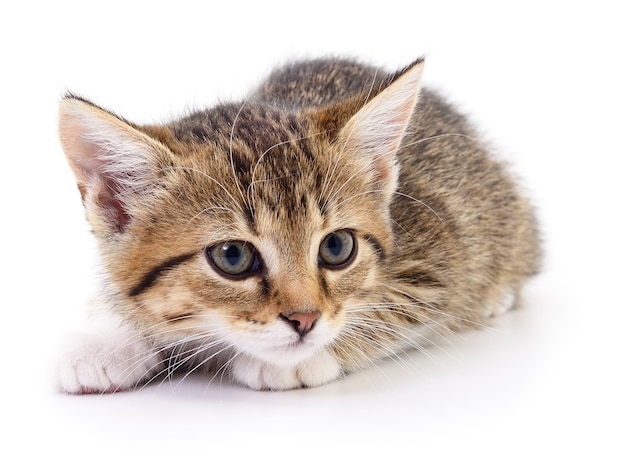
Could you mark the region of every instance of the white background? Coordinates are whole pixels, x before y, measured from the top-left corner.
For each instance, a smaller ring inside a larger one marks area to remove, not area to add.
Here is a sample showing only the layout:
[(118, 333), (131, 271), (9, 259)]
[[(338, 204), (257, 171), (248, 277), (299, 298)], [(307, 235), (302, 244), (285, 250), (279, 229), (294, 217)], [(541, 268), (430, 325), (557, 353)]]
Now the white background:
[[(542, 1), (508, 2), (393, 1), (371, 2), (227, 2), (152, 1), (153, 2), (5, 2), (0, 9), (0, 88), (2, 264), (0, 331), (2, 354), (0, 468), (182, 468), (314, 468), (531, 468), (624, 468), (626, 406), (624, 326), (624, 166), (625, 84), (623, 17), (615, 2)], [(53, 359), (61, 336), (80, 316), (95, 284), (93, 247), (77, 192), (56, 138), (56, 111), (60, 97), (68, 88), (141, 123), (175, 117), (190, 108), (241, 96), (274, 66), (290, 58), (345, 53), (393, 69), (427, 54), (426, 82), (442, 90), (467, 111), (514, 165), (539, 208), (548, 256), (544, 273), (527, 287), (525, 308), (503, 318), (495, 328), (465, 335), (433, 351), (434, 359), (416, 353), (321, 388), (280, 393), (254, 392), (199, 376), (132, 393), (79, 397), (58, 395), (51, 384)]]

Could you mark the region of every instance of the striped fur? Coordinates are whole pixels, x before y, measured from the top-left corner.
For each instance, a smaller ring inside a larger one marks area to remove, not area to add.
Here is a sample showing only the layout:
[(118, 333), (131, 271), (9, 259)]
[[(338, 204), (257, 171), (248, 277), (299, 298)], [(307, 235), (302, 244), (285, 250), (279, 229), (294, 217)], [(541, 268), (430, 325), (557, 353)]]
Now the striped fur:
[[(113, 391), (168, 377), (177, 370), (207, 369), (258, 389), (281, 389), (319, 385), (405, 349), (428, 347), (449, 332), (479, 326), (516, 299), (526, 279), (538, 271), (541, 258), (534, 213), (504, 164), (493, 158), (467, 121), (434, 92), (420, 89), (422, 59), (394, 74), (343, 59), (323, 59), (290, 64), (276, 71), (244, 101), (217, 105), (162, 125), (137, 126), (79, 97), (67, 96), (60, 106), (61, 143), (75, 174), (88, 217), (99, 244), (104, 271), (103, 310), (119, 324), (106, 337), (89, 335), (69, 354), (61, 369), (61, 387), (70, 393)], [(239, 253), (231, 242), (244, 242), (255, 268), (236, 276), (225, 275), (211, 257), (228, 250), (228, 263)], [(326, 238), (338, 233), (355, 239), (352, 253), (341, 253), (335, 237), (330, 247), (346, 259), (336, 266), (323, 262), (319, 252)], [(292, 318), (306, 318), (313, 324), (298, 330)]]

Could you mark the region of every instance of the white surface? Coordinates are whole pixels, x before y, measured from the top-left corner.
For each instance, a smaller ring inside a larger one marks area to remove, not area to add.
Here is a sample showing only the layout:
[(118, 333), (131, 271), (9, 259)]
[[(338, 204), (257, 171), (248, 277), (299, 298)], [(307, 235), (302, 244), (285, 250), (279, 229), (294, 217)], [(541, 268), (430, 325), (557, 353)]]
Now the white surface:
[[(595, 1), (584, 7), (578, 2), (430, 2), (426, 5), (388, 0), (375, 5), (343, 7), (337, 2), (219, 2), (150, 2), (139, 8), (128, 2), (58, 2), (10, 3), (0, 13), (2, 153), (2, 336), (1, 413), (0, 468), (131, 468), (244, 468), (296, 467), (353, 468), (571, 468), (624, 468), (626, 406), (623, 285), (624, 280), (624, 125), (625, 93), (623, 14), (614, 2)], [(526, 289), (526, 308), (503, 318), (495, 328), (465, 335), (433, 351), (436, 360), (412, 352), (400, 363), (389, 362), (321, 388), (280, 393), (260, 393), (197, 377), (132, 393), (78, 397), (57, 395), (50, 385), (50, 372), (59, 337), (80, 317), (93, 285), (93, 250), (75, 186), (56, 139), (56, 106), (66, 88), (91, 98), (138, 122), (164, 119), (190, 108), (241, 95), (274, 65), (293, 56), (348, 53), (393, 68), (427, 53), (426, 81), (443, 89), (473, 115), (522, 175), (540, 210), (548, 255), (545, 272)]]

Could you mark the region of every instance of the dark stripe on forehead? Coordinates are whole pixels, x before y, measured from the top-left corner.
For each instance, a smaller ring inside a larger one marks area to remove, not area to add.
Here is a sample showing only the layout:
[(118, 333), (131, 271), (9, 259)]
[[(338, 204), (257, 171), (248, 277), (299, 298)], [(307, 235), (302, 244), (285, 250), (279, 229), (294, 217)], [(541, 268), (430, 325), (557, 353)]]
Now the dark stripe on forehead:
[(154, 268), (144, 275), (140, 282), (129, 292), (129, 296), (134, 297), (139, 295), (154, 285), (160, 276), (165, 272), (185, 262), (195, 256), (196, 253), (194, 252), (169, 259)]

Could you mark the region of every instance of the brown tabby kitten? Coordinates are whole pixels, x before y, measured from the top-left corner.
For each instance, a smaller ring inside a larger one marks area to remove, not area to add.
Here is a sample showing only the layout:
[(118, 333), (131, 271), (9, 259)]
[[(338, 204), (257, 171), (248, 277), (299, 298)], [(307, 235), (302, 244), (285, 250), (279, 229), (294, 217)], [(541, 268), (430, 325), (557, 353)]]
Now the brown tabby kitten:
[(392, 74), (348, 60), (323, 59), (292, 64), (273, 73), (262, 86), (242, 102), (221, 104), (164, 125), (137, 126), (80, 98), (68, 95), (60, 106), (60, 136), (100, 249), (105, 276), (98, 327), (69, 352), (60, 369), (61, 389), (71, 393), (112, 392), (168, 377), (177, 370), (210, 369), (214, 375), (226, 373), (253, 389), (283, 389), (320, 385), (407, 348), (423, 348), (448, 332), (484, 324), (486, 318), (512, 307), (525, 280), (539, 270), (540, 250), (533, 211), (504, 166), (491, 157), (466, 120), (434, 93), (420, 88), (423, 60)]

